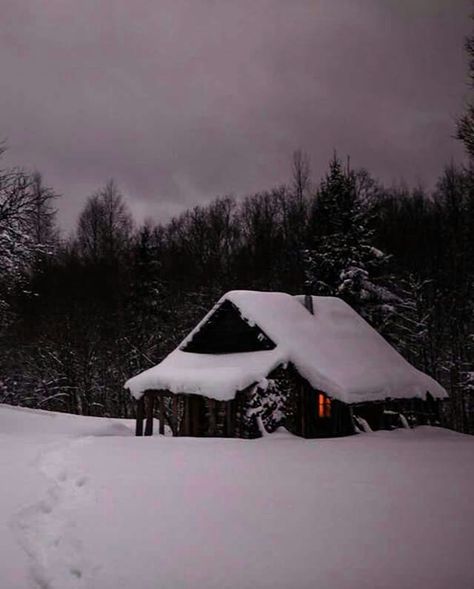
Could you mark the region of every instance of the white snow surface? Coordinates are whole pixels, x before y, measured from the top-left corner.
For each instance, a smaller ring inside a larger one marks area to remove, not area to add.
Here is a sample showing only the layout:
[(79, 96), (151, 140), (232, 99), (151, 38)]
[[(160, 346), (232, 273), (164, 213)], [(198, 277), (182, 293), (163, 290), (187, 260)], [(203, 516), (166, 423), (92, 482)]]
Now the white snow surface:
[[(427, 392), (438, 398), (447, 397), (446, 391), (432, 378), (414, 368), (397, 351), (345, 302), (336, 297), (313, 297), (314, 316), (310, 314), (303, 305), (304, 297), (275, 292), (231, 291), (224, 295), (215, 306), (181, 344), (159, 364), (128, 380), (125, 385), (137, 399), (148, 389), (165, 389), (175, 393), (201, 394), (219, 400), (233, 399), (236, 392), (261, 381), (280, 364), (292, 363), (300, 373), (314, 388), (346, 403), (353, 403), (390, 398), (425, 397)], [(181, 349), (203, 325), (219, 305), (226, 300), (231, 301), (249, 323), (258, 325), (276, 345), (275, 349), (268, 351), (216, 355), (185, 352)]]
[(474, 438), (438, 428), (426, 427), (363, 434), (339, 439), (302, 440), (280, 432), (257, 440), (151, 437), (133, 437), (133, 422), (38, 412), (0, 405), (0, 589), (155, 589), (159, 587), (186, 589), (370, 589), (473, 589), (474, 567), (472, 556), (474, 521)]

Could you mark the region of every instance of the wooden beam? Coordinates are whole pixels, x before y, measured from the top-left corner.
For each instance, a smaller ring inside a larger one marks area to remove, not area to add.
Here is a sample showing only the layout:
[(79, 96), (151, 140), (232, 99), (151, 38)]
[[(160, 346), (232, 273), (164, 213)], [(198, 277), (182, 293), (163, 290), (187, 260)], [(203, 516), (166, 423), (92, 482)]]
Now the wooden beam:
[(213, 399), (209, 399), (208, 402), (208, 421), (209, 419), (208, 428), (208, 435), (213, 436), (215, 436), (216, 432), (216, 419), (215, 402)]
[(144, 396), (142, 395), (138, 400), (136, 404), (136, 427), (135, 436), (143, 436), (143, 422), (144, 418), (145, 408)]
[(165, 435), (165, 412), (164, 399), (162, 394), (161, 393), (158, 397), (159, 413), (159, 434), (161, 435)]
[(233, 434), (232, 429), (232, 401), (228, 401), (224, 403), (225, 409), (225, 435), (228, 437), (232, 437)]
[(305, 387), (302, 382), (299, 388), (300, 390), (300, 405), (301, 433), (302, 437), (306, 437), (306, 415), (307, 407), (306, 398), (307, 396)]
[(226, 402), (222, 401), (218, 401), (216, 404), (216, 413), (217, 435), (225, 436), (226, 422), (225, 423), (226, 417)]
[(189, 436), (190, 434), (190, 425), (191, 421), (190, 406), (190, 399), (189, 395), (184, 395), (184, 422), (183, 435), (185, 436)]
[(193, 394), (190, 404), (192, 408), (192, 434), (190, 435), (197, 436), (202, 436), (201, 428), (202, 424), (201, 425), (200, 414), (203, 409), (201, 403), (203, 403), (199, 397)]
[(176, 394), (173, 394), (172, 399), (172, 411), (173, 415), (172, 417), (174, 425), (173, 432), (173, 436), (178, 436), (178, 398)]
[(146, 410), (146, 417), (145, 432), (145, 436), (153, 436), (153, 422), (154, 402), (155, 394), (148, 392), (146, 394), (146, 404), (145, 402)]

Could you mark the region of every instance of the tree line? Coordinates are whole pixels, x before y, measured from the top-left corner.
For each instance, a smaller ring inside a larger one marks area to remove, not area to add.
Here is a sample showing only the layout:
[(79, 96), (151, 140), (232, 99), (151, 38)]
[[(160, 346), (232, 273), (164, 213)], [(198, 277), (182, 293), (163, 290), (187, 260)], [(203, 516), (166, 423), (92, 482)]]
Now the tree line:
[(365, 170), (352, 170), (335, 155), (324, 177), (315, 185), (311, 180), (307, 157), (300, 151), (294, 154), (290, 181), (285, 185), (239, 199), (229, 196), (218, 198), (204, 206), (197, 206), (165, 223), (136, 224), (118, 187), (112, 180), (88, 198), (71, 239), (61, 239), (55, 220), (54, 205), (57, 194), (45, 185), (40, 175), (5, 169), (0, 176), (1, 288), (0, 292), (1, 332), (0, 389), (3, 401), (88, 415), (132, 416), (133, 406), (122, 386), (126, 378), (160, 361), (197, 322), (223, 292), (232, 289), (258, 289), (343, 297), (416, 366), (434, 376), (449, 390), (453, 402), (448, 422), (457, 429), (467, 430), (473, 360), (474, 194), (471, 170), (450, 166), (443, 172), (434, 191), (427, 193), (420, 188), (384, 187)]

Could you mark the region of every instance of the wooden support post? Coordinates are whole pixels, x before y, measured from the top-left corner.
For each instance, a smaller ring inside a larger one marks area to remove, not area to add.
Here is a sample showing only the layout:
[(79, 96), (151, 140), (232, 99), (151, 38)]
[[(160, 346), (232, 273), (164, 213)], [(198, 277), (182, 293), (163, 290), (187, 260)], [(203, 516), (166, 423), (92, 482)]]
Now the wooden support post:
[(179, 424), (178, 415), (178, 398), (176, 394), (173, 394), (172, 399), (172, 421), (174, 425), (173, 430), (173, 436), (177, 436), (179, 435), (178, 428), (178, 422)]
[(144, 418), (145, 408), (144, 396), (142, 395), (138, 400), (136, 406), (136, 427), (135, 436), (143, 436), (143, 422)]
[(234, 437), (233, 418), (233, 409), (234, 403), (232, 400), (230, 401), (225, 402), (226, 418), (226, 427), (225, 432), (227, 437)]
[(164, 399), (162, 394), (160, 394), (158, 398), (159, 410), (159, 434), (161, 435), (165, 435), (165, 412)]
[(209, 399), (208, 402), (208, 417), (209, 421), (208, 426), (208, 435), (211, 436), (215, 436), (216, 432), (216, 419), (215, 402), (213, 399)]
[(224, 436), (225, 434), (226, 425), (225, 421), (226, 415), (226, 404), (223, 400), (219, 402), (216, 402), (216, 417), (217, 429), (216, 434), (220, 436)]
[(191, 417), (190, 410), (191, 412), (190, 403), (190, 399), (189, 395), (184, 395), (184, 433), (185, 437), (190, 435), (190, 429)]
[(200, 412), (202, 408), (201, 405), (200, 400), (197, 396), (193, 396), (191, 401), (192, 413), (192, 436), (201, 436), (202, 434), (200, 426), (201, 425), (200, 420)]
[(306, 437), (306, 408), (307, 410), (306, 403), (306, 390), (304, 385), (300, 385), (300, 405), (301, 433), (302, 437)]
[(242, 394), (237, 394), (234, 401), (233, 417), (234, 425), (234, 437), (242, 438), (242, 432)]
[(154, 404), (154, 400), (155, 394), (148, 392), (146, 395), (146, 417), (145, 432), (145, 436), (153, 436), (153, 420)]

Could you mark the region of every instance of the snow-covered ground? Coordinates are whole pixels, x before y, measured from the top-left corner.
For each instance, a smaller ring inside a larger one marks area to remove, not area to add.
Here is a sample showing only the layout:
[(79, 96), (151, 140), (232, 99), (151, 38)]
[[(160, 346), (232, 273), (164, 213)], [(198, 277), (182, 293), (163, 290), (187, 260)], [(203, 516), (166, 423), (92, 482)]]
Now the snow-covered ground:
[(61, 415), (0, 405), (0, 589), (162, 589), (413, 589), (472, 589), (474, 585), (474, 438), (435, 428), (373, 433), (332, 440), (303, 440), (280, 434), (253, 441), (214, 439), (133, 438), (133, 422)]

